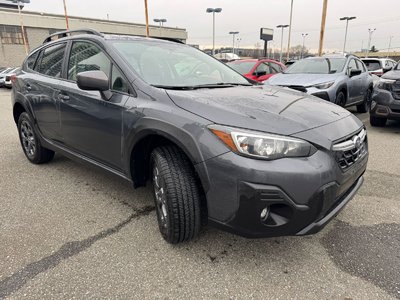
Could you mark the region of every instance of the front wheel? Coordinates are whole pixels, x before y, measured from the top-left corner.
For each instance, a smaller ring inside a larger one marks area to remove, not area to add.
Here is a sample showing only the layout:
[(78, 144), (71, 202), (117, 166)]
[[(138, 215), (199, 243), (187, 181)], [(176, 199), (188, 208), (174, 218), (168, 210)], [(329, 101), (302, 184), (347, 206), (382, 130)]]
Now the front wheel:
[(336, 95), (335, 104), (336, 104), (342, 107), (344, 107), (346, 103), (346, 97), (343, 91), (341, 91)]
[(385, 126), (387, 122), (387, 118), (381, 118), (373, 116), (370, 116), (370, 122), (371, 126), (376, 127), (383, 127)]
[(151, 155), (151, 169), (153, 188), (158, 221), (160, 231), (164, 239), (168, 242), (174, 244), (190, 240), (198, 234), (201, 226), (200, 199), (200, 191), (191, 162), (181, 150), (174, 146), (164, 146), (154, 149)]
[(369, 109), (371, 101), (372, 95), (372, 91), (369, 89), (368, 89), (365, 96), (363, 103), (357, 105), (357, 112), (360, 113), (365, 113), (369, 111)]
[(42, 146), (38, 137), (34, 129), (32, 120), (29, 114), (24, 111), (20, 116), (18, 122), (18, 129), (20, 141), (22, 147), (25, 155), (29, 161), (35, 164), (40, 164), (48, 162), (52, 160), (54, 156), (54, 151), (47, 149)]

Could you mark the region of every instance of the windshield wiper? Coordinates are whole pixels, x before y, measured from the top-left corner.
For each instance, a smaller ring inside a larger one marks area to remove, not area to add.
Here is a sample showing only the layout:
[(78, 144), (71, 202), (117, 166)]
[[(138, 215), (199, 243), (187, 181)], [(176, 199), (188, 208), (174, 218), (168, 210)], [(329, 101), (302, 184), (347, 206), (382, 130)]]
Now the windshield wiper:
[(178, 86), (158, 85), (152, 85), (152, 86), (165, 89), (176, 90), (190, 90), (210, 88), (225, 88), (237, 86), (252, 86), (252, 84), (248, 83), (249, 84), (243, 83), (226, 83), (221, 82), (221, 83), (204, 84), (200, 85), (184, 86)]

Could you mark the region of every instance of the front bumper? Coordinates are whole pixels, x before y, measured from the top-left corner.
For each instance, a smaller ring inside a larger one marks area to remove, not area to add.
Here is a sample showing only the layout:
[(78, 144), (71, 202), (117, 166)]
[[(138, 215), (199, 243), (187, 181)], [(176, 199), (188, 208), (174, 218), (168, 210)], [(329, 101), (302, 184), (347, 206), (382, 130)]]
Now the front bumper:
[[(206, 196), (207, 200), (210, 224), (225, 230), (242, 236), (256, 238), (289, 235), (303, 235), (315, 233), (320, 230), (349, 202), (361, 186), (368, 159), (368, 154), (345, 172), (341, 170), (331, 153), (320, 150), (309, 158), (290, 158), (271, 161), (255, 160), (240, 156), (230, 152), (205, 162), (211, 184)], [(267, 217), (262, 218), (261, 213), (266, 207), (268, 211)]]
[(375, 88), (372, 98), (370, 115), (375, 117), (391, 119), (396, 120), (400, 120), (400, 100), (395, 99), (390, 91)]

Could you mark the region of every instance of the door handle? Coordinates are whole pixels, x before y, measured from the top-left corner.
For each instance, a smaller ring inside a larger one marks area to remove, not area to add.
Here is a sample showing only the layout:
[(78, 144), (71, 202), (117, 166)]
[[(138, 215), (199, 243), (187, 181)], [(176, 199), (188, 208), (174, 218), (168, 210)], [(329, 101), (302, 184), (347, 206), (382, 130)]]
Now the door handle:
[(66, 101), (70, 100), (70, 97), (68, 95), (61, 93), (58, 95), (59, 100), (62, 101)]

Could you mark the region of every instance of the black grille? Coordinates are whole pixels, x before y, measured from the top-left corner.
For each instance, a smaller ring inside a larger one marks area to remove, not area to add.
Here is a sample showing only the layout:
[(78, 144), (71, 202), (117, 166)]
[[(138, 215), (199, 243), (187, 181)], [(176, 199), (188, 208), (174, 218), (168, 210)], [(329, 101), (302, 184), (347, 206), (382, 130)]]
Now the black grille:
[[(367, 138), (366, 136), (364, 140), (359, 147), (354, 146), (352, 149), (341, 151), (334, 151), (336, 160), (340, 168), (344, 171), (348, 169), (367, 154), (368, 150), (368, 143)], [(355, 137), (353, 136), (341, 142), (351, 141)]]
[(395, 99), (399, 100), (400, 98), (400, 80), (397, 80), (392, 86), (392, 94)]
[(305, 87), (301, 86), (289, 86), (287, 87), (301, 92), (305, 92), (306, 94), (307, 90)]

